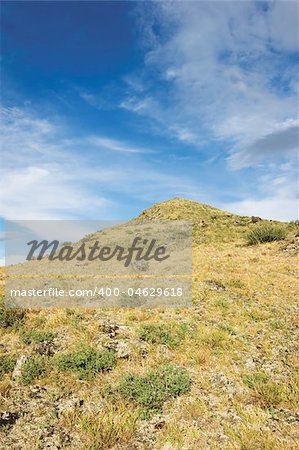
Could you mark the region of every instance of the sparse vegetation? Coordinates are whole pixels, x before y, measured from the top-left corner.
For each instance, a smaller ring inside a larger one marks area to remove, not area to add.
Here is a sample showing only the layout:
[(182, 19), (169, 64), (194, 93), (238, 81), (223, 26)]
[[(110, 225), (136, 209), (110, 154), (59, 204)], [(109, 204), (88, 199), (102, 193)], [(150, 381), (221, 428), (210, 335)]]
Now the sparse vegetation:
[[(261, 220), (255, 223), (250, 217), (237, 216), (186, 200), (174, 199), (149, 209), (142, 217), (157, 219), (190, 219), (193, 223), (193, 306), (188, 308), (147, 309), (143, 308), (84, 309), (28, 310), (0, 308), (0, 417), (5, 417), (7, 425), (0, 427), (0, 448), (14, 448), (16, 440), (22, 449), (59, 447), (63, 449), (96, 450), (137, 448), (174, 449), (276, 450), (296, 448), (296, 410), (299, 400), (298, 375), (296, 371), (296, 330), (298, 326), (297, 281), (297, 224), (287, 225)], [(263, 245), (245, 245), (247, 233), (264, 224), (285, 228), (288, 233), (285, 242), (273, 241)], [(23, 357), (19, 377), (10, 376)], [(100, 237), (92, 235), (85, 239), (94, 241)], [(17, 421), (15, 413), (21, 413), (22, 419)]]
[(286, 229), (281, 226), (269, 224), (270, 223), (261, 223), (250, 230), (247, 236), (247, 241), (249, 245), (254, 245), (260, 243), (276, 241), (285, 239), (287, 234)]

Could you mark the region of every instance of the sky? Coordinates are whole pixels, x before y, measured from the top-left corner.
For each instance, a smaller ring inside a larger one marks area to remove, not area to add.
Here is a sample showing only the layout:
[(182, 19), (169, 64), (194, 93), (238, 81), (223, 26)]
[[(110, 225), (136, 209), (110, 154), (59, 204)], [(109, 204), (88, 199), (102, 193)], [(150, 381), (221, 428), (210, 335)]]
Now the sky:
[(79, 219), (96, 220), (132, 218), (154, 203), (178, 196), (206, 203), (235, 213), (279, 220), (296, 219), (298, 124), (298, 2), (280, 0), (267, 2), (261, 1), (195, 1), (123, 2), (115, 1), (45, 1), (1, 1), (1, 124), (0, 215), (2, 219)]

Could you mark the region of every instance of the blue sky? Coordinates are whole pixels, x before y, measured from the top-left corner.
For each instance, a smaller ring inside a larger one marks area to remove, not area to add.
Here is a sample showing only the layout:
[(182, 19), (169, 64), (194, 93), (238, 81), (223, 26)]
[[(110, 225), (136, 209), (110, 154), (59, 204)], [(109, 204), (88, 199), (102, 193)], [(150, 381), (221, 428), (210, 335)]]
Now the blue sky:
[(165, 2), (69, 2), (3, 2), (1, 6), (1, 127), (3, 162), (1, 170), (1, 217), (5, 219), (128, 219), (154, 203), (174, 197), (185, 197), (237, 213), (281, 220), (296, 219), (296, 200), (298, 128), (298, 41), (297, 2), (282, 1), (260, 2), (229, 1)]

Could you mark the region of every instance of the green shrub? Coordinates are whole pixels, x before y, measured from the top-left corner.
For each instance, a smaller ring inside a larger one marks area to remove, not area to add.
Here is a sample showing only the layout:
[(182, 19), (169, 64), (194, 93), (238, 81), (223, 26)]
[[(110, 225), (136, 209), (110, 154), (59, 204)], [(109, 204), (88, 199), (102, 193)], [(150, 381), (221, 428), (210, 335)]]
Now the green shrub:
[(285, 239), (286, 235), (286, 229), (280, 226), (266, 223), (258, 225), (250, 231), (247, 235), (247, 241), (249, 245), (254, 245), (260, 243), (276, 241)]
[(27, 385), (32, 383), (33, 382), (38, 378), (44, 374), (46, 370), (44, 358), (40, 356), (36, 356), (27, 360), (23, 365), (21, 371), (21, 378), (23, 383)]
[(14, 368), (16, 363), (16, 359), (14, 356), (7, 354), (3, 355), (0, 355), (0, 375), (4, 375), (3, 374), (12, 372)]
[(51, 343), (55, 337), (54, 333), (50, 332), (41, 331), (29, 330), (31, 331), (26, 331), (21, 333), (21, 340), (26, 344), (38, 344), (48, 342), (46, 343)]
[(161, 324), (152, 324), (148, 323), (142, 325), (139, 331), (139, 338), (149, 343), (163, 344), (170, 348), (174, 348), (180, 344), (185, 337), (189, 330), (186, 324), (175, 325)]
[(153, 412), (161, 412), (164, 402), (170, 398), (174, 398), (189, 391), (191, 384), (191, 379), (186, 369), (180, 368), (170, 365), (166, 365), (155, 371), (150, 371), (144, 376), (137, 376), (129, 375), (125, 377), (119, 388), (120, 394), (127, 399), (132, 400), (139, 406), (142, 408), (142, 414), (143, 418), (148, 418)]
[(75, 352), (59, 355), (57, 355), (56, 360), (56, 364), (57, 368), (61, 371), (73, 371), (77, 373), (80, 379), (87, 379), (93, 376), (97, 373), (101, 371), (105, 371), (110, 370), (115, 366), (116, 362), (116, 357), (115, 352), (109, 350), (105, 350), (101, 352), (89, 347), (87, 347)]

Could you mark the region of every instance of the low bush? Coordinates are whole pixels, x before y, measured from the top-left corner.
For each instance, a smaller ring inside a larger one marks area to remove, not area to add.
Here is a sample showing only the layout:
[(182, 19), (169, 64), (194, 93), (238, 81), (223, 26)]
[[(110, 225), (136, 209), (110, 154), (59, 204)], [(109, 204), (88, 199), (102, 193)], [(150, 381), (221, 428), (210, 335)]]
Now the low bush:
[(77, 373), (80, 379), (87, 379), (92, 377), (98, 372), (111, 370), (115, 366), (116, 362), (116, 357), (115, 352), (109, 350), (105, 350), (100, 352), (90, 347), (87, 347), (75, 352), (57, 355), (55, 361), (57, 368), (61, 371), (73, 371)]
[(191, 386), (191, 380), (189, 374), (186, 369), (180, 368), (170, 365), (165, 365), (155, 371), (150, 371), (144, 376), (136, 376), (130, 375), (126, 376), (119, 387), (119, 391), (122, 396), (127, 399), (132, 400), (141, 408), (143, 418), (149, 418), (153, 412), (161, 412), (164, 402), (170, 398), (174, 398), (189, 391)]
[(251, 230), (247, 235), (247, 241), (249, 245), (254, 245), (260, 243), (270, 242), (285, 239), (287, 233), (285, 228), (277, 225), (265, 223), (258, 225)]

